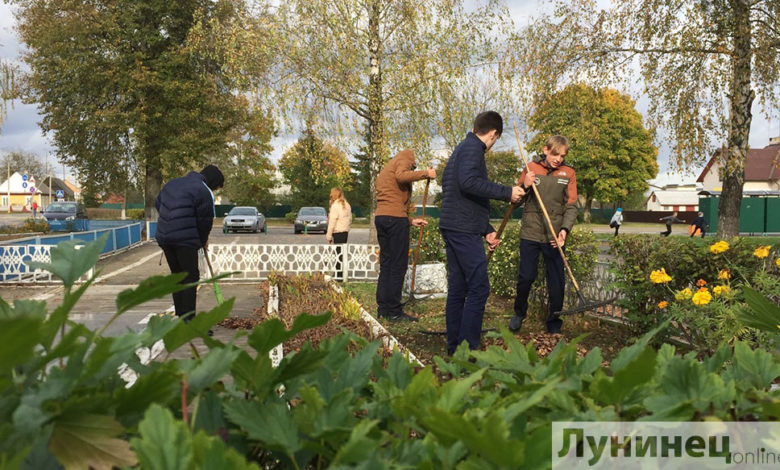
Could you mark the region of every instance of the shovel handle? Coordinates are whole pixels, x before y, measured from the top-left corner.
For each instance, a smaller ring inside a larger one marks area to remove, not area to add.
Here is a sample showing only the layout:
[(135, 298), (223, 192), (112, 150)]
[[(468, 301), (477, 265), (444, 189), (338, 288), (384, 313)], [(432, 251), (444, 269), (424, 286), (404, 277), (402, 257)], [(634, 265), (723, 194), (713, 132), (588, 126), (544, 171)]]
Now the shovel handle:
[[(414, 255), (413, 260), (410, 284), (410, 298), (414, 296), (414, 292), (416, 273), (416, 268), (418, 260), (422, 242), (424, 231), (424, 226), (421, 226), (418, 238), (418, 240)], [(424, 220), (425, 214), (425, 207), (427, 203), (428, 192), (430, 183), (430, 178), (427, 178), (426, 181), (424, 192), (422, 210), (422, 214), (421, 216)]]
[[(543, 201), (535, 184), (532, 187), (550, 231), (553, 237), (556, 241), (556, 247), (557, 247), (570, 278), (579, 296), (582, 298), (581, 289), (573, 273), (562, 248), (557, 242), (557, 235)], [(526, 168), (528, 168), (528, 163), (525, 156), (523, 146), (519, 136), (519, 132), (515, 122), (513, 123), (516, 139), (520, 150), (520, 154)]]
[[(510, 218), (512, 213), (516, 206), (510, 203), (510, 204), (506, 211), (503, 219), (496, 233), (496, 238), (500, 240), (502, 234)], [(490, 250), (487, 255), (487, 261), (489, 262), (491, 258), (493, 253), (496, 250)]]

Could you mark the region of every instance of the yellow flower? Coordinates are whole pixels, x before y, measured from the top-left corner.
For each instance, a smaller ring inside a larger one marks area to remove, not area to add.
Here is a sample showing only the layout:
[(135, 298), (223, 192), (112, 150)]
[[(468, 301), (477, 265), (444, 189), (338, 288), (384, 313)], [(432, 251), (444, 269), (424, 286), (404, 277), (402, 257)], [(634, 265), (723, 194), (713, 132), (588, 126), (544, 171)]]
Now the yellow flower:
[(776, 263), (775, 263), (778, 268), (780, 268), (780, 259), (779, 257), (776, 261)]
[(670, 281), (673, 279), (665, 272), (665, 268), (661, 268), (660, 270), (652, 271), (650, 275), (650, 280), (655, 284), (665, 283)]
[(682, 301), (687, 300), (691, 298), (693, 294), (690, 288), (686, 288), (682, 290), (675, 293), (675, 299), (679, 301)]
[(713, 291), (715, 297), (719, 297), (726, 294), (730, 293), (730, 287), (726, 285), (724, 285), (714, 286)]
[(726, 280), (730, 279), (730, 271), (727, 269), (723, 269), (719, 271), (718, 278), (720, 280)]
[(706, 285), (708, 283), (703, 279), (699, 279), (696, 284), (698, 288), (699, 287), (702, 287)]
[(764, 259), (764, 258), (768, 257), (771, 246), (766, 245), (768, 246), (760, 246), (755, 249), (753, 253), (754, 256), (760, 259)]
[(658, 308), (660, 309), (664, 309), (668, 306), (668, 302), (666, 301), (662, 301), (658, 303)]
[(692, 296), (692, 301), (695, 305), (699, 306), (708, 304), (712, 300), (712, 296), (706, 288), (701, 288), (697, 293)]
[(725, 241), (722, 240), (717, 242), (710, 246), (710, 252), (714, 254), (718, 254), (727, 251), (729, 248), (729, 244)]

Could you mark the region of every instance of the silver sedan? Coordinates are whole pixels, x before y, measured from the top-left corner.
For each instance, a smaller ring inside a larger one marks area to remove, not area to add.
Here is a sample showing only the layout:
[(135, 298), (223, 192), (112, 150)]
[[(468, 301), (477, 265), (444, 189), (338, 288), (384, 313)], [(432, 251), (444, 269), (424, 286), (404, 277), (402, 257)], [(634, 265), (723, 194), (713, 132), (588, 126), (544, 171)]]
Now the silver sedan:
[(249, 206), (236, 206), (223, 218), (223, 232), (228, 233), (232, 231), (238, 232), (240, 230), (256, 232), (261, 231), (267, 233), (267, 228), (264, 215), (257, 210), (257, 208)]

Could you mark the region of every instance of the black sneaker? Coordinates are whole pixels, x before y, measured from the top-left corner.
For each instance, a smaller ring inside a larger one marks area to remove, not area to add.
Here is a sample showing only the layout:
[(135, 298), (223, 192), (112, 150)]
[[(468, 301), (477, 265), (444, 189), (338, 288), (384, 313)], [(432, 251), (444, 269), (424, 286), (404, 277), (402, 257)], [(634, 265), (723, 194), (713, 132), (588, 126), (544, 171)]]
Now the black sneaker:
[(524, 319), (516, 315), (514, 315), (510, 321), (509, 326), (509, 330), (513, 332), (519, 331), (521, 329)]
[(387, 317), (388, 320), (393, 322), (406, 321), (417, 322), (419, 319), (404, 312), (400, 314), (396, 315)]
[(212, 337), (214, 333), (212, 329), (209, 329), (207, 333), (208, 335), (208, 336)]

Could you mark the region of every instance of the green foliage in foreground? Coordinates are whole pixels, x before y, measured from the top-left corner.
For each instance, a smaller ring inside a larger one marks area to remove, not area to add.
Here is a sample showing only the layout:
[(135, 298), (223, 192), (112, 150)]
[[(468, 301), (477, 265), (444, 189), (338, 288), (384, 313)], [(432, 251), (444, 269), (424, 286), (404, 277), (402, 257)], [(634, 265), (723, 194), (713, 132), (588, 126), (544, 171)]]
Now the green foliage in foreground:
[[(65, 280), (65, 301), (48, 315), (44, 303), (25, 299), (0, 305), (0, 467), (40, 469), (65, 467), (222, 468), (350, 468), (542, 468), (550, 466), (552, 420), (770, 420), (780, 418), (780, 392), (770, 392), (770, 383), (780, 375), (780, 362), (774, 354), (737, 342), (700, 361), (692, 355), (680, 356), (667, 344), (657, 351), (648, 345), (656, 329), (621, 351), (608, 367), (597, 348), (578, 358), (576, 341), (560, 343), (548, 357), (538, 358), (533, 345), (524, 345), (506, 331), (500, 332), (506, 347), (471, 353), (463, 346), (450, 361), (437, 358), (436, 367), (418, 369), (398, 353), (386, 358), (377, 353), (380, 345), (346, 334), (322, 342), (317, 350), (305, 346), (273, 367), (268, 352), (302, 330), (328, 322), (329, 315), (300, 315), (289, 331), (276, 319), (266, 321), (250, 332), (240, 332), (227, 344), (209, 337), (206, 330), (229, 314), (232, 301), (199, 315), (189, 325), (168, 317), (153, 317), (144, 331), (108, 338), (68, 319), (68, 313), (94, 279), (77, 286), (76, 282), (95, 262), (105, 239), (76, 250), (73, 243), (62, 243), (53, 251), (50, 269)], [(182, 288), (179, 276), (159, 276), (118, 294), (114, 318), (148, 300)], [(162, 341), (167, 351), (176, 350), (198, 337), (209, 347), (205, 354), (182, 360), (159, 359), (143, 365), (136, 351)], [(116, 373), (123, 363), (138, 375), (130, 386)], [(236, 340), (244, 335), (247, 346), (237, 347)]]

